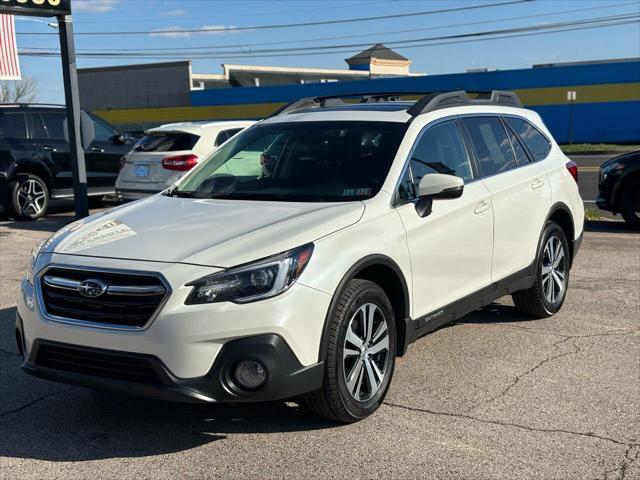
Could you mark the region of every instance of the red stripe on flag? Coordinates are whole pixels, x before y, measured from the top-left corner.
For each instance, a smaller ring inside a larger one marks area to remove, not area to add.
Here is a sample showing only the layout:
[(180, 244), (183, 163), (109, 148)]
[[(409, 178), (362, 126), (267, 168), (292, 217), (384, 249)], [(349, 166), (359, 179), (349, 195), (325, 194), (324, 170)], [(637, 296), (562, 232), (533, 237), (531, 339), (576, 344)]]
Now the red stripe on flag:
[(21, 78), (16, 40), (14, 18), (12, 15), (4, 15), (0, 14), (0, 80), (16, 80)]

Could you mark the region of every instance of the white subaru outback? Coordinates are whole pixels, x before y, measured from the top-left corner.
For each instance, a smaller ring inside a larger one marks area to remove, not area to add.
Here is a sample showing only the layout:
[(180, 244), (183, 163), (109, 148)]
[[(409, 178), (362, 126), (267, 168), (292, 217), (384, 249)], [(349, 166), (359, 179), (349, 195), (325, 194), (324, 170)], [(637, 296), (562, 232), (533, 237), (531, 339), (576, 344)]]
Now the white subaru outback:
[(161, 193), (69, 225), (33, 251), (17, 308), (16, 337), (27, 373), (51, 380), (165, 399), (192, 402), (249, 402), (294, 398), (304, 399), (312, 411), (334, 420), (353, 423), (377, 410), (389, 388), (396, 360), (415, 339), (509, 293), (523, 316), (548, 317), (559, 311), (567, 293), (570, 268), (583, 236), (583, 207), (576, 183), (577, 167), (565, 157), (536, 113), (522, 108), (514, 93), (495, 91), (472, 99), (464, 92), (430, 94), (415, 102), (401, 101), (389, 94), (363, 96), (359, 104), (334, 98), (305, 99), (292, 104), (233, 138), (173, 186)]

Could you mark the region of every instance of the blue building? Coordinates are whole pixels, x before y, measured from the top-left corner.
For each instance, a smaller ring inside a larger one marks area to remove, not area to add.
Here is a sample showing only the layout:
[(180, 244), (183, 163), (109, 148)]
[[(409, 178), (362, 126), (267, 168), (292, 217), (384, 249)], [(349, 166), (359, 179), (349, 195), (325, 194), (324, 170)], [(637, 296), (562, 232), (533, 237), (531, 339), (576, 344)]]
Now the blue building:
[(640, 58), (606, 61), (540, 65), (526, 69), (485, 71), (438, 75), (401, 76), (318, 83), (304, 83), (256, 87), (218, 88), (191, 90), (185, 105), (166, 107), (126, 108), (93, 108), (97, 113), (113, 123), (121, 125), (146, 125), (172, 122), (221, 119), (253, 119), (262, 118), (286, 103), (305, 97), (339, 94), (344, 95), (367, 92), (433, 92), (457, 90), (477, 91), (512, 90), (518, 93), (524, 105), (538, 112), (559, 143), (567, 143), (570, 139), (575, 143), (640, 143)]

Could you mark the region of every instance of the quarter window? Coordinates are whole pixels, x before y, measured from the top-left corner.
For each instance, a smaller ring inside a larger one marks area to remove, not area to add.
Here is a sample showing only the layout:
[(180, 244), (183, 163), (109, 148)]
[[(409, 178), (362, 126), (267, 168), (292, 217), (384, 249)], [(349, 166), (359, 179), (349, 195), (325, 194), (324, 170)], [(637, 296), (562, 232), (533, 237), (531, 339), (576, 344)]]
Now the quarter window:
[(513, 129), (526, 145), (534, 160), (542, 160), (547, 156), (551, 147), (550, 143), (547, 139), (541, 132), (528, 122), (522, 119), (510, 117), (506, 117), (505, 119), (508, 125)]
[(510, 128), (506, 128), (507, 133), (509, 137), (516, 159), (518, 166), (523, 165), (529, 163), (529, 158), (519, 139)]
[(429, 128), (420, 138), (415, 148), (410, 162), (410, 166), (414, 184), (417, 186), (424, 175), (432, 173), (455, 175), (468, 182), (473, 178), (470, 160), (455, 121), (446, 121)]
[(478, 167), (482, 176), (487, 176), (492, 175), (506, 171), (517, 166), (516, 159), (505, 130), (498, 117), (476, 117), (463, 119), (466, 126), (477, 157)]

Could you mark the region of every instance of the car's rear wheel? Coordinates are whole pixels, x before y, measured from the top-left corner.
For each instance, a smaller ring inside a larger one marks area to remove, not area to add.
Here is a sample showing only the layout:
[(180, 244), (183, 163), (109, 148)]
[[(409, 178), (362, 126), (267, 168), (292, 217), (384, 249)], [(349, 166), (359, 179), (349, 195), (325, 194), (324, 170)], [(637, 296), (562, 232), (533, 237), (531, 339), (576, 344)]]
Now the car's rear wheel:
[(545, 318), (553, 315), (559, 311), (565, 299), (569, 279), (570, 261), (570, 252), (565, 234), (562, 228), (556, 222), (548, 222), (541, 236), (536, 263), (536, 278), (533, 286), (526, 290), (515, 292), (512, 296), (516, 308), (523, 313), (538, 318)]
[(35, 220), (45, 215), (49, 204), (49, 190), (46, 183), (43, 179), (36, 175), (30, 174), (19, 174), (16, 180), (12, 181), (9, 185), (7, 198), (5, 200), (5, 208), (9, 216), (17, 220)]
[(621, 215), (628, 224), (636, 228), (640, 228), (640, 178), (632, 180), (628, 184), (624, 186), (620, 196), (620, 202), (619, 206)]
[(360, 420), (373, 413), (381, 404), (387, 392), (394, 371), (396, 350), (396, 331), (395, 320), (389, 299), (381, 287), (371, 281), (355, 279), (350, 282), (341, 294), (330, 319), (327, 332), (327, 352), (323, 387), (307, 395), (306, 403), (313, 412), (328, 419), (348, 423)]

